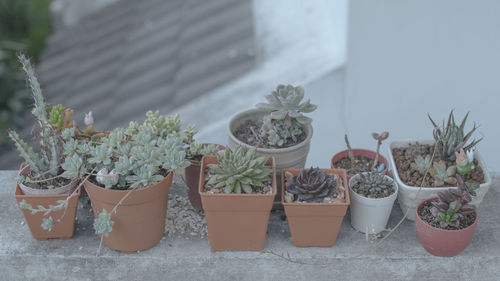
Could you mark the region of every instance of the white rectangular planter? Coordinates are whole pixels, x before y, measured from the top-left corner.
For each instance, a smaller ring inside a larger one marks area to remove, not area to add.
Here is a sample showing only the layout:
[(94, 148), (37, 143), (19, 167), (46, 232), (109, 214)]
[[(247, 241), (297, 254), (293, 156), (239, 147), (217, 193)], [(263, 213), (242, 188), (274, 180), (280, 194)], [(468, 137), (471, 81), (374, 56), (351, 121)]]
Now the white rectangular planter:
[[(392, 141), (388, 149), (389, 163), (394, 175), (394, 178), (399, 187), (398, 201), (402, 211), (406, 213), (407, 209), (410, 208), (407, 218), (411, 220), (415, 220), (415, 211), (418, 204), (422, 201), (429, 198), (437, 196), (438, 192), (443, 191), (452, 187), (421, 187), (409, 186), (403, 183), (396, 168), (394, 157), (392, 151), (395, 148), (407, 147), (409, 143), (413, 144), (417, 142), (420, 144), (426, 144), (433, 145), (435, 140), (424, 140), (422, 141), (408, 140), (406, 141)], [(472, 204), (478, 207), (491, 185), (492, 180), (485, 163), (478, 151), (474, 151), (474, 157), (478, 162), (483, 171), (484, 175), (485, 183), (481, 184), (476, 192), (477, 196), (473, 197)]]

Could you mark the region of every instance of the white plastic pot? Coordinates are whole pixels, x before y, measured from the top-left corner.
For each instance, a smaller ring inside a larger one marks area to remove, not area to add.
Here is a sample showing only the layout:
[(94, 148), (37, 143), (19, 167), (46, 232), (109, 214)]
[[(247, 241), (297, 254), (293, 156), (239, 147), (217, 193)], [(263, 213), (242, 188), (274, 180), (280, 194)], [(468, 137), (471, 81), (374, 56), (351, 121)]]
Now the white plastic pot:
[(368, 198), (361, 195), (352, 190), (352, 186), (358, 181), (360, 174), (355, 174), (349, 181), (349, 189), (351, 200), (350, 212), (351, 214), (351, 226), (362, 233), (375, 234), (380, 232), (385, 229), (393, 207), (394, 202), (397, 197), (398, 191), (398, 187), (396, 183), (393, 179), (386, 175), (385, 178), (389, 179), (393, 184), (394, 193), (387, 197), (381, 198)]
[[(388, 149), (389, 163), (394, 175), (394, 179), (397, 183), (399, 187), (399, 204), (404, 215), (409, 208), (407, 219), (411, 220), (415, 220), (415, 211), (418, 204), (422, 201), (429, 198), (436, 197), (438, 192), (457, 187), (421, 187), (409, 186), (403, 183), (399, 176), (392, 151), (395, 148), (407, 147), (411, 144), (416, 144), (414, 143), (433, 145), (435, 140), (424, 140), (422, 141), (408, 140), (406, 141), (392, 141)], [(491, 185), (492, 180), (485, 163), (477, 149), (474, 153), (474, 157), (479, 163), (479, 165), (483, 170), (485, 182), (476, 190), (477, 196), (473, 197), (471, 204), (472, 204), (478, 207)]]

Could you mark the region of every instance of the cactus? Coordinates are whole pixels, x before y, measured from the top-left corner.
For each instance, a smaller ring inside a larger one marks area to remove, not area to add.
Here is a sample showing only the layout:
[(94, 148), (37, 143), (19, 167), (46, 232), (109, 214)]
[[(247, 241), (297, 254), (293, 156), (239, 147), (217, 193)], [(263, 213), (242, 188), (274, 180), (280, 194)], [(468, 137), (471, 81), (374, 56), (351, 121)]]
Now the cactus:
[(271, 166), (266, 164), (269, 158), (265, 156), (258, 156), (255, 149), (248, 149), (242, 146), (238, 146), (234, 150), (226, 149), (224, 154), (218, 156), (219, 164), (209, 164), (210, 174), (208, 181), (206, 183), (206, 187), (226, 193), (242, 193), (250, 194), (254, 192), (252, 187), (261, 187), (271, 180), (273, 170)]
[(325, 170), (310, 167), (310, 169), (303, 169), (297, 176), (293, 176), (290, 172), (286, 172), (285, 176), (287, 177), (285, 197), (289, 203), (294, 201), (312, 203), (317, 202), (330, 202), (333, 200), (344, 200), (344, 196), (345, 189), (339, 176), (335, 174), (327, 174)]
[(482, 140), (482, 138), (472, 140), (472, 142), (468, 143), (469, 139), (477, 128), (475, 124), (471, 130), (466, 134), (464, 133), (464, 129), (467, 118), (469, 113), (467, 113), (459, 126), (455, 123), (454, 115), (452, 110), (449, 115), (446, 127), (445, 128), (444, 120), (441, 127), (438, 126), (428, 114), (428, 118), (429, 118), (434, 127), (433, 135), (435, 140), (437, 143), (437, 148), (440, 154), (442, 160), (449, 162), (455, 162), (456, 158), (455, 152), (459, 152), (463, 148), (466, 152), (472, 149), (476, 144)]
[(417, 171), (421, 174), (424, 175), (425, 173), (429, 168), (431, 164), (431, 159), (430, 155), (426, 155), (425, 158), (421, 156), (417, 156), (417, 157), (414, 162), (415, 163), (411, 163), (411, 168)]
[(455, 176), (456, 172), (456, 166), (451, 166), (447, 168), (445, 162), (443, 161), (438, 161), (440, 162), (435, 162), (432, 167), (429, 171), (434, 180), (434, 186), (441, 186), (445, 185), (445, 183), (452, 185), (456, 185), (456, 180)]
[(474, 206), (469, 204), (472, 200), (472, 196), (476, 196), (475, 190), (480, 186), (477, 184), (472, 184), (464, 183), (462, 178), (458, 175), (456, 175), (456, 181), (458, 185), (458, 189), (449, 189), (438, 193), (438, 200), (430, 202), (432, 206), (430, 211), (437, 221), (439, 221), (441, 228), (445, 228), (449, 226), (459, 227), (460, 221), (467, 215), (475, 212)]
[(367, 198), (380, 198), (387, 197), (394, 193), (393, 182), (387, 177), (384, 174), (376, 172), (368, 172), (366, 173), (360, 173), (359, 177), (353, 186), (353, 190)]
[(291, 85), (279, 85), (275, 91), (265, 97), (269, 103), (259, 103), (255, 107), (271, 112), (262, 119), (264, 123), (261, 128), (260, 135), (262, 138), (266, 139), (269, 145), (277, 147), (282, 147), (290, 140), (296, 142), (298, 137), (303, 133), (302, 126), (310, 124), (312, 119), (303, 115), (302, 113), (310, 113), (316, 109), (317, 105), (310, 104), (309, 100), (301, 103), (304, 96), (304, 90), (301, 86), (295, 87)]

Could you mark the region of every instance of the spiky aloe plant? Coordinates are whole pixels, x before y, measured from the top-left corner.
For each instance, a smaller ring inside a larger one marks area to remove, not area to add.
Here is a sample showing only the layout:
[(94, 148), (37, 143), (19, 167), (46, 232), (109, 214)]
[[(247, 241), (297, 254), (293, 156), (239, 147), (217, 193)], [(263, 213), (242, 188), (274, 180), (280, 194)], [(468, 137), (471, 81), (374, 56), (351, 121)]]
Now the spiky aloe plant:
[(335, 200), (343, 200), (345, 195), (345, 189), (339, 176), (335, 174), (329, 174), (324, 170), (317, 168), (311, 168), (309, 169), (304, 169), (296, 176), (287, 171), (285, 175), (287, 179), (285, 195), (285, 200), (290, 203), (295, 201), (312, 203), (317, 202), (329, 202)]
[(475, 191), (479, 186), (479, 184), (464, 183), (462, 178), (456, 174), (456, 178), (458, 189), (449, 189), (438, 193), (438, 200), (431, 202), (432, 206), (430, 211), (437, 221), (439, 221), (441, 227), (444, 228), (451, 226), (458, 227), (460, 224), (460, 220), (464, 219), (466, 215), (470, 214), (475, 212), (475, 206), (468, 204), (472, 201), (472, 196), (476, 195)]
[(473, 140), (469, 143), (469, 140), (477, 128), (474, 122), (473, 128), (467, 133), (464, 132), (465, 124), (469, 113), (466, 114), (459, 126), (455, 123), (455, 119), (452, 110), (449, 115), (446, 127), (444, 121), (441, 127), (438, 126), (428, 114), (428, 117), (434, 127), (433, 135), (435, 140), (437, 143), (437, 148), (440, 154), (442, 160), (449, 162), (455, 162), (456, 159), (455, 152), (459, 152), (463, 148), (467, 152), (483, 139)]
[(295, 87), (291, 85), (278, 85), (275, 91), (265, 97), (268, 103), (260, 103), (256, 105), (258, 109), (263, 109), (270, 112), (264, 119), (264, 123), (261, 128), (260, 135), (267, 140), (269, 145), (277, 147), (282, 147), (290, 140), (296, 142), (298, 137), (303, 133), (302, 126), (310, 124), (312, 119), (303, 115), (303, 113), (310, 113), (316, 109), (317, 105), (311, 104), (309, 100), (302, 103), (301, 102), (304, 97), (304, 89), (299, 86)]
[(242, 146), (238, 146), (234, 150), (226, 149), (224, 154), (218, 156), (218, 164), (208, 164), (211, 174), (205, 186), (219, 190), (225, 193), (244, 193), (249, 194), (253, 193), (253, 187), (262, 187), (265, 183), (270, 181), (273, 170), (271, 166), (267, 164), (269, 158), (265, 156), (258, 156), (255, 149), (248, 149)]

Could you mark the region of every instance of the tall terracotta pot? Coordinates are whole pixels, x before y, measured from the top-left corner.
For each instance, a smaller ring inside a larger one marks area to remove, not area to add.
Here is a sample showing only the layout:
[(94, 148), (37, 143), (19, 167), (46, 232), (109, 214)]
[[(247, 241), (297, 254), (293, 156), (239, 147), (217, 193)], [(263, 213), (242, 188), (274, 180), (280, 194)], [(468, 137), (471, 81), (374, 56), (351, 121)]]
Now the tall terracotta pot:
[[(194, 160), (190, 160), (190, 166), (185, 169), (185, 181), (188, 191), (188, 197), (192, 206), (198, 210), (202, 209), (201, 199), (198, 191), (199, 187), (198, 188), (200, 173), (201, 161)], [(218, 145), (220, 150), (224, 150), (226, 146)], [(203, 147), (210, 144), (204, 143)]]
[(427, 202), (437, 200), (437, 196), (432, 198), (428, 199), (421, 202), (416, 209), (415, 219), (417, 235), (420, 242), (427, 252), (436, 256), (449, 257), (456, 256), (464, 250), (472, 240), (476, 230), (477, 224), (477, 211), (476, 214), (474, 223), (465, 229), (457, 230), (445, 230), (431, 226), (421, 219), (417, 212)]
[[(111, 249), (126, 252), (131, 252), (149, 249), (156, 245), (162, 239), (164, 232), (169, 190), (172, 183), (173, 175), (171, 171), (160, 183), (143, 188), (133, 190), (117, 209), (117, 211), (111, 214), (111, 219), (114, 223), (112, 231), (107, 238), (104, 236), (103, 243)], [(130, 191), (128, 190), (113, 190), (100, 187), (87, 180), (84, 184), (90, 199), (95, 217), (105, 208), (109, 213), (117, 203)]]
[(267, 228), (270, 213), (277, 191), (275, 161), (272, 156), (267, 163), (273, 166), (273, 171), (272, 194), (213, 194), (205, 193), (204, 189), (205, 177), (205, 170), (208, 164), (218, 164), (217, 156), (203, 156), (200, 174), (199, 192), (206, 217), (209, 238), (212, 251), (237, 250), (246, 250), (259, 251), (264, 248)]
[[(281, 199), (285, 210), (292, 238), (293, 244), (297, 247), (308, 247), (312, 246), (327, 247), (332, 247), (335, 243), (344, 217), (347, 209), (350, 203), (350, 198), (348, 190), (346, 172), (344, 169), (323, 169), (329, 174), (336, 174), (341, 177), (345, 190), (345, 202), (325, 203), (288, 203), (284, 202), (284, 191), (283, 189)], [(285, 188), (285, 172), (290, 172), (294, 175), (298, 175), (303, 169), (283, 169), (281, 172), (281, 184)]]
[[(369, 150), (365, 149), (352, 149), (353, 154), (356, 158), (356, 156), (361, 156), (366, 157), (373, 160), (376, 156), (376, 152), (374, 151)], [(348, 150), (344, 150), (334, 155), (331, 160), (331, 167), (334, 168), (336, 163), (345, 158), (348, 158), (349, 151)], [(385, 169), (381, 173), (386, 174), (388, 170), (389, 165), (387, 159), (379, 153), (378, 161), (379, 165), (382, 163), (385, 165)], [(352, 176), (347, 175), (347, 178), (349, 181)]]

